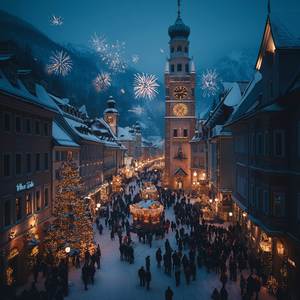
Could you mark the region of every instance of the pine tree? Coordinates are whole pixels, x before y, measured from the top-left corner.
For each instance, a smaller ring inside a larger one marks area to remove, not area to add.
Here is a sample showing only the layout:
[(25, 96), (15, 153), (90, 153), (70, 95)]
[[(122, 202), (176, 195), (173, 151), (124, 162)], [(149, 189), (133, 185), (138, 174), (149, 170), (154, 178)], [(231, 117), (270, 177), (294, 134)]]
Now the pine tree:
[(91, 216), (88, 205), (82, 197), (82, 184), (78, 168), (74, 162), (69, 160), (63, 163), (60, 172), (60, 179), (56, 189), (56, 196), (53, 205), (53, 214), (55, 219), (47, 235), (46, 241), (51, 251), (57, 258), (61, 258), (65, 256), (65, 247), (71, 247), (71, 253), (79, 252), (82, 257), (86, 250), (92, 251), (95, 247), (93, 237), (92, 217)]

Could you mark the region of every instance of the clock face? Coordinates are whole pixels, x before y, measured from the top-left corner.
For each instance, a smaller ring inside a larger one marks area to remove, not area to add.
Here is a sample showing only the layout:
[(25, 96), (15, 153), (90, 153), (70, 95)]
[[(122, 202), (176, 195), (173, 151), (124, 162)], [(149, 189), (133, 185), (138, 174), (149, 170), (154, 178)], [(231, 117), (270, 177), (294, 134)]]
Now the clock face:
[(176, 104), (173, 108), (173, 111), (174, 115), (179, 117), (186, 116), (188, 112), (188, 108), (185, 104), (181, 103)]
[(174, 90), (174, 95), (175, 99), (179, 99), (179, 100), (183, 99), (187, 97), (188, 93), (187, 89), (183, 86), (177, 86)]

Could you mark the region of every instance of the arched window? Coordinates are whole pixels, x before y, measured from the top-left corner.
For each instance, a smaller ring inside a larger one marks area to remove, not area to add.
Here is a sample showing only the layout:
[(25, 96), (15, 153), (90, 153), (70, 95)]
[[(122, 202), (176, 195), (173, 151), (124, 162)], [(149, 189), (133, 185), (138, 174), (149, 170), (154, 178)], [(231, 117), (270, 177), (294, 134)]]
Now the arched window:
[(171, 53), (174, 53), (174, 47), (171, 47)]
[(177, 47), (177, 52), (182, 52), (182, 47), (180, 46)]
[(187, 45), (184, 49), (185, 53), (189, 52), (188, 51), (188, 49)]

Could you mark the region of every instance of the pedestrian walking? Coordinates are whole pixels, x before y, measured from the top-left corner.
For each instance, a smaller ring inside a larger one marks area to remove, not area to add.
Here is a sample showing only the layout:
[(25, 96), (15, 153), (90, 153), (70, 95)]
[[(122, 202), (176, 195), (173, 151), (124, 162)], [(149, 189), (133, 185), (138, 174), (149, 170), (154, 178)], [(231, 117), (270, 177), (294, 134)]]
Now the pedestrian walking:
[(165, 292), (165, 300), (172, 300), (173, 298), (174, 293), (173, 293), (172, 289), (168, 286), (167, 290)]

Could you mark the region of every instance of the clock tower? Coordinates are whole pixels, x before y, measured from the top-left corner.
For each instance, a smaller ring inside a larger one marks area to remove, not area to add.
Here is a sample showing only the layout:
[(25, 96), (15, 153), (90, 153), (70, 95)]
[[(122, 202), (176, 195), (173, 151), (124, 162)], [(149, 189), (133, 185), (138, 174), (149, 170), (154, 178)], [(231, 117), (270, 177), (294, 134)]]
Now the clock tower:
[(169, 27), (168, 31), (170, 39), (169, 44), (170, 56), (166, 63), (165, 74), (166, 101), (165, 130), (165, 184), (171, 188), (178, 189), (190, 189), (192, 184), (191, 165), (191, 150), (190, 141), (195, 133), (196, 116), (195, 115), (195, 82), (196, 78), (195, 67), (193, 62), (189, 55), (189, 42), (190, 28), (183, 23), (180, 14), (180, 0), (178, 0), (178, 11), (177, 18), (174, 24)]

